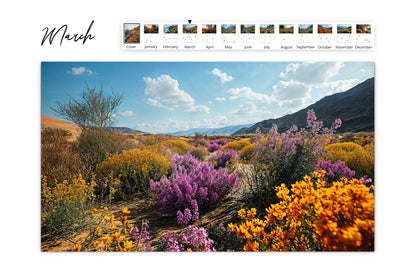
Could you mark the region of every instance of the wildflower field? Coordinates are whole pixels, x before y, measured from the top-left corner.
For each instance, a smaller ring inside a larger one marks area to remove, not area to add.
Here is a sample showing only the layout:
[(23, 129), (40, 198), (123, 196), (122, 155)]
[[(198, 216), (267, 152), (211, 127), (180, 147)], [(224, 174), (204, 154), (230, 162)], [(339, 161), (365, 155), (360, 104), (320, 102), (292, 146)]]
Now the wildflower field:
[(89, 151), (80, 152), (79, 140), (69, 141), (65, 132), (50, 129), (42, 131), (41, 222), (42, 251), (218, 251), (374, 251), (374, 137), (372, 133), (340, 134), (336, 132), (342, 124), (342, 119), (334, 118), (332, 125), (326, 127), (317, 119), (313, 110), (309, 110), (305, 119), (305, 128), (292, 127), (284, 132), (273, 126), (268, 133), (234, 136), (183, 136), (143, 134), (137, 135), (115, 134), (107, 138), (112, 146), (99, 160), (84, 159)]

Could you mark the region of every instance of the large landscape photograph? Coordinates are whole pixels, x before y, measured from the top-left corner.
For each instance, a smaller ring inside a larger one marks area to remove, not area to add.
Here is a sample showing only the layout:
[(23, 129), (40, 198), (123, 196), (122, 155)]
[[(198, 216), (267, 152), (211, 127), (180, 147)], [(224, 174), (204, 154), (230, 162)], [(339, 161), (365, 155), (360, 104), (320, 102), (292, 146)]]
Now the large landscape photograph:
[[(273, 251), (374, 251), (374, 193), (376, 188), (374, 169), (374, 62), (41, 62), (41, 172), (39, 187), (41, 198), (41, 251), (115, 252), (120, 251), (158, 252)], [(133, 29), (125, 27), (125, 40), (130, 42)]]

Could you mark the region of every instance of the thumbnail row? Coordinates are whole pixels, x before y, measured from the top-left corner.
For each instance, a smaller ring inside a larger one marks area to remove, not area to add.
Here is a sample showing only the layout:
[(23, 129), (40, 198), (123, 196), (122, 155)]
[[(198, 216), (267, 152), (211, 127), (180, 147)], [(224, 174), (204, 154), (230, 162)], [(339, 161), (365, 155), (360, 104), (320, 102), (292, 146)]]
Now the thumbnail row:
[[(202, 24), (198, 26), (198, 24), (143, 24), (143, 34), (180, 34), (196, 34), (200, 33), (205, 34), (215, 34), (219, 33), (224, 34), (254, 34), (258, 33), (263, 34), (292, 34), (296, 33), (301, 34), (314, 34), (315, 31), (319, 34), (330, 34), (334, 33), (339, 34), (352, 34), (353, 32), (357, 34), (371, 34), (372, 29), (370, 24), (354, 24), (355, 29), (352, 24), (316, 24), (318, 28), (314, 28), (314, 24), (259, 24), (257, 29), (255, 24), (233, 24)], [(127, 44), (132, 43), (140, 43), (140, 33), (141, 23), (123, 23), (123, 42)]]

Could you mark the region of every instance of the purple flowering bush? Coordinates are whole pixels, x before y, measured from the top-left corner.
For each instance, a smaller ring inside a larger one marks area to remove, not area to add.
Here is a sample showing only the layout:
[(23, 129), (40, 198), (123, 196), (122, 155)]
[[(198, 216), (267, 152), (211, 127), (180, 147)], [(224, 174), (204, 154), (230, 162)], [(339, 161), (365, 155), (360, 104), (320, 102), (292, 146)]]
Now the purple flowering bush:
[(241, 182), (236, 174), (229, 175), (225, 169), (221, 168), (217, 170), (209, 163), (202, 163), (189, 153), (183, 156), (175, 155), (171, 161), (172, 173), (169, 177), (163, 176), (160, 181), (156, 182), (151, 179), (149, 192), (157, 202), (157, 206), (162, 213), (172, 216), (176, 215), (178, 219), (178, 223), (184, 225), (199, 219), (199, 211), (208, 209), (217, 204)]
[(355, 171), (348, 168), (345, 164), (345, 162), (338, 160), (336, 163), (332, 164), (330, 160), (326, 161), (320, 161), (316, 164), (318, 169), (322, 169), (326, 171), (325, 178), (327, 187), (332, 186), (332, 182), (335, 181), (340, 180), (344, 177), (348, 179), (348, 180), (352, 179), (355, 175)]
[(222, 148), (222, 145), (212, 141), (209, 144), (209, 152), (211, 152), (211, 153), (216, 151)]
[(222, 147), (228, 143), (228, 140), (225, 138), (218, 138), (220, 139), (215, 139), (209, 142), (209, 150), (211, 153), (217, 151), (222, 148)]
[(243, 179), (248, 185), (250, 191), (248, 197), (259, 209), (267, 208), (270, 204), (279, 202), (276, 196), (275, 187), (283, 183), (287, 185), (292, 184), (301, 179), (315, 169), (316, 163), (327, 155), (325, 149), (326, 145), (331, 141), (334, 131), (341, 126), (341, 120), (337, 118), (330, 128), (324, 128), (322, 122), (318, 121), (313, 110), (307, 110), (306, 128), (300, 129), (295, 125), (285, 132), (278, 133), (276, 124), (271, 128), (267, 136), (262, 135), (259, 130), (256, 131), (257, 137), (254, 147), (253, 160), (249, 170), (246, 170)]
[(200, 251), (210, 252), (215, 252), (214, 241), (208, 237), (206, 230), (202, 227), (198, 227), (191, 225), (184, 230), (179, 233), (168, 231), (166, 233), (161, 239), (162, 242), (158, 250), (163, 251), (169, 252), (190, 251), (195, 251), (202, 252)]
[(137, 251), (148, 252), (154, 251), (153, 250), (152, 246), (151, 248), (150, 239), (150, 235), (148, 231), (149, 226), (147, 221), (142, 221), (142, 225), (140, 230), (137, 226), (134, 226), (131, 232), (133, 241), (133, 243), (136, 247)]
[(207, 148), (209, 147), (209, 143), (206, 139), (202, 138), (198, 138), (192, 143), (196, 146), (203, 146)]
[(214, 166), (215, 169), (223, 168), (227, 166), (235, 164), (237, 161), (237, 152), (231, 149), (224, 149), (226, 150), (217, 151), (217, 153), (211, 158), (211, 162)]

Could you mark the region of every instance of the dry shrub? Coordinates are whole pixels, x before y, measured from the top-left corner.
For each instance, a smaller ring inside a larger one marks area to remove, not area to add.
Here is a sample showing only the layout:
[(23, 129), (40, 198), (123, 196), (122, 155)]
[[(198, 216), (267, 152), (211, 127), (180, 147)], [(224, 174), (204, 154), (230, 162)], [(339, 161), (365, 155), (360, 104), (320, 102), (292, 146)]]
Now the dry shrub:
[(78, 151), (76, 142), (72, 143), (68, 140), (72, 137), (70, 131), (59, 129), (44, 129), (41, 134), (41, 174), (46, 177), (49, 184), (58, 183), (69, 179), (75, 174), (81, 173), (84, 175), (88, 174), (89, 170), (82, 161), (79, 151)]

